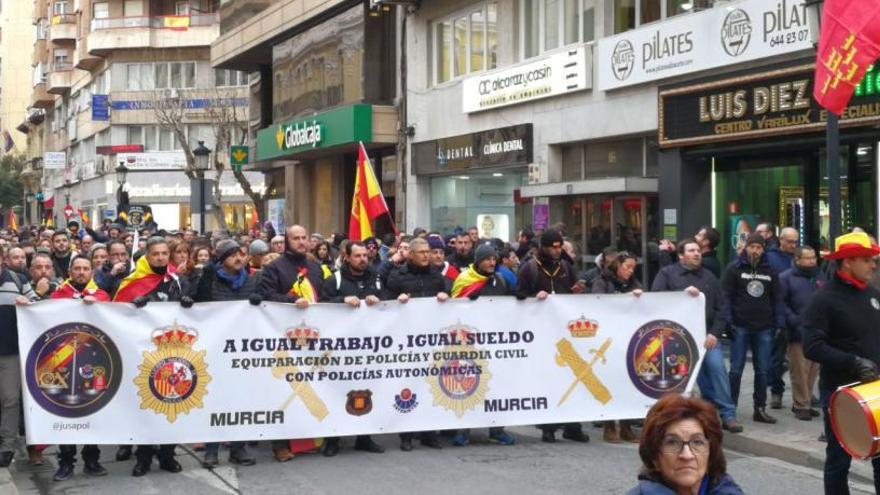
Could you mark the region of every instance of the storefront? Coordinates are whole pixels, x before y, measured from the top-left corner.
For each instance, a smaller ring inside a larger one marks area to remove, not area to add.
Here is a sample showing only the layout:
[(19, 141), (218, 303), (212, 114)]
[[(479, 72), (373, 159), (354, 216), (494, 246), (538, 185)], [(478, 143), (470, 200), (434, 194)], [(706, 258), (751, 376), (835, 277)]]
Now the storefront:
[[(730, 259), (737, 247), (759, 222), (771, 222), (780, 227), (794, 227), (800, 232), (803, 242), (825, 251), (829, 250), (828, 180), (824, 134), (827, 112), (820, 108), (812, 97), (814, 67), (810, 59), (780, 67), (739, 74), (715, 81), (705, 81), (661, 89), (659, 99), (661, 162), (661, 206), (664, 212), (664, 231), (682, 236), (691, 235), (703, 224), (715, 226), (723, 235), (719, 252), (724, 259)], [(876, 68), (871, 68), (841, 118), (841, 217), (844, 230), (859, 226), (876, 235), (878, 226), (878, 142), (880, 138), (880, 79)]]
[(501, 239), (506, 242), (515, 241), (518, 230), (532, 222), (531, 200), (521, 200), (520, 190), (528, 181), (528, 165), (533, 162), (533, 124), (524, 124), (416, 143), (412, 145), (413, 172), (416, 176), (426, 178), (430, 184), (430, 224), (425, 226), (447, 235), (457, 230), (477, 226), (481, 237)]

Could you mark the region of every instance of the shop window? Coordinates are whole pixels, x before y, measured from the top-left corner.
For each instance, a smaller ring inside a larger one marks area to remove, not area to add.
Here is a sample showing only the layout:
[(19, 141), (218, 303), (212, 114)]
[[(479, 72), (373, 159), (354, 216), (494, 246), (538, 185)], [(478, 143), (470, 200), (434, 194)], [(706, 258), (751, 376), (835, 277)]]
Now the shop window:
[(497, 3), (493, 1), (477, 5), (433, 22), (432, 26), (434, 83), (439, 84), (470, 73), (495, 68), (497, 58)]
[(708, 9), (713, 7), (716, 1), (717, 0), (666, 0), (666, 17)]
[(589, 143), (585, 144), (585, 153), (584, 174), (585, 178), (620, 177), (639, 177), (644, 175), (644, 160), (643, 137), (625, 140)]
[(643, 25), (677, 15), (709, 9), (714, 6), (717, 0), (614, 0), (613, 7), (613, 21), (615, 34), (636, 28)]
[(639, 14), (640, 24), (644, 24), (657, 21), (661, 19), (661, 5), (660, 0), (640, 0), (640, 16)]
[(583, 145), (574, 145), (564, 146), (562, 150), (562, 181), (566, 182), (571, 181), (583, 180)]
[(436, 177), (431, 179), (431, 228), (437, 230), (444, 235), (451, 234), (458, 227), (465, 229), (471, 226), (477, 226), (481, 231), (481, 235), (496, 237), (508, 242), (515, 239), (516, 230), (522, 226), (522, 214), (514, 201), (514, 191), (522, 186), (525, 180), (524, 172), (502, 171), (489, 173), (470, 173), (458, 176)]
[(522, 58), (526, 59), (560, 47), (594, 40), (594, 16), (595, 0), (519, 0), (519, 35)]

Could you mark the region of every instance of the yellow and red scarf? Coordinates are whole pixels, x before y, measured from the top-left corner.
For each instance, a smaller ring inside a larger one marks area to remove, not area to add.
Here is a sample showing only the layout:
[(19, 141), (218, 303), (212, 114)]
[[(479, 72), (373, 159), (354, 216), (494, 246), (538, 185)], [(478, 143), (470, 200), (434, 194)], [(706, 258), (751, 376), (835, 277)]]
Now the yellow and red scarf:
[(479, 274), (472, 263), (454, 280), (452, 291), (452, 297), (457, 298), (461, 298), (468, 297), (473, 294), (480, 291), (484, 287), (490, 278), (484, 275)]
[(110, 301), (109, 295), (97, 286), (93, 279), (89, 280), (84, 289), (80, 292), (74, 287), (71, 279), (67, 279), (51, 294), (50, 299), (80, 299), (86, 296), (91, 296), (99, 301), (106, 302)]
[(146, 256), (142, 256), (136, 264), (134, 271), (121, 281), (113, 300), (115, 302), (130, 302), (140, 296), (148, 294), (156, 288), (164, 279), (173, 277), (176, 272), (176, 270), (172, 264), (168, 264), (166, 273), (164, 275), (155, 273), (150, 266)]
[(310, 303), (317, 303), (317, 293), (308, 277), (308, 269), (305, 267), (301, 267), (298, 272), (296, 281), (293, 284), (289, 292), (289, 294), (299, 298), (305, 299)]

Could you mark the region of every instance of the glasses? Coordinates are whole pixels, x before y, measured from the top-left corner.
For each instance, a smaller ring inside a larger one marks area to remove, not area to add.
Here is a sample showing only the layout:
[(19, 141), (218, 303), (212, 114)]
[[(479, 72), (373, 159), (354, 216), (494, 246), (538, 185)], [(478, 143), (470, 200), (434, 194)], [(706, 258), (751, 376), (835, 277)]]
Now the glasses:
[(676, 437), (667, 437), (662, 440), (660, 448), (663, 453), (676, 455), (680, 454), (683, 450), (684, 445), (688, 445), (692, 453), (698, 454), (702, 454), (708, 451), (709, 445), (709, 441), (705, 438), (698, 437), (690, 439), (689, 441), (684, 441)]

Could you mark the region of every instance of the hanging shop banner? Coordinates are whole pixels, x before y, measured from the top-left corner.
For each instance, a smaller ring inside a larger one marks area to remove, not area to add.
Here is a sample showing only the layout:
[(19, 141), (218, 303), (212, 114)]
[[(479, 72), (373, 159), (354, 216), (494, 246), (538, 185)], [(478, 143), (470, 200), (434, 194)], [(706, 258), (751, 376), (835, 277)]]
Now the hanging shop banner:
[(141, 309), (122, 303), (85, 304), (76, 300), (46, 301), (17, 309), (28, 444), (148, 444), (298, 438), (638, 418), (664, 393), (689, 391), (695, 382), (705, 335), (704, 300), (678, 292), (641, 295), (553, 295), (543, 302), (506, 297), (436, 302), (433, 298), (352, 308), (342, 304), (318, 304), (304, 310), (277, 302), (251, 306), (247, 301), (197, 304), (188, 310), (175, 303), (151, 303)]
[(604, 91), (692, 73), (813, 48), (807, 16), (806, 0), (745, 0), (691, 14), (685, 14), (598, 41), (598, 88)]
[(466, 114), (588, 89), (592, 88), (592, 50), (585, 46), (580, 46), (536, 60), (510, 67), (473, 76), (464, 80), (462, 84), (462, 111)]
[(529, 164), (533, 158), (533, 125), (529, 123), (488, 130), (476, 133), (453, 136), (441, 139), (412, 144), (414, 159), (415, 174), (441, 173), (455, 170)]
[[(659, 145), (664, 148), (742, 139), (751, 139), (776, 135), (824, 131), (828, 112), (819, 106), (813, 97), (814, 65), (803, 65), (789, 68), (732, 78), (714, 82), (664, 90), (659, 93)], [(875, 65), (870, 68), (856, 89), (854, 96), (841, 114), (840, 123), (842, 127), (873, 125), (880, 121), (880, 66)]]

